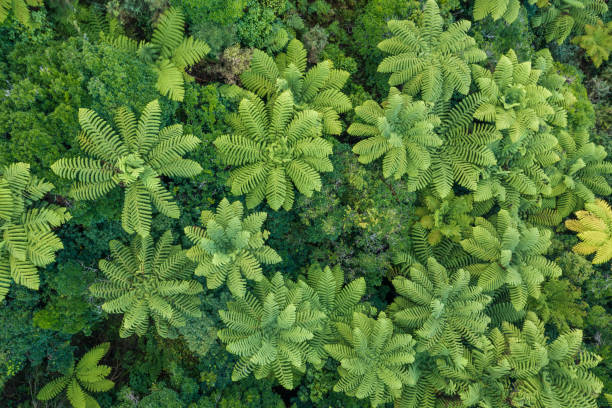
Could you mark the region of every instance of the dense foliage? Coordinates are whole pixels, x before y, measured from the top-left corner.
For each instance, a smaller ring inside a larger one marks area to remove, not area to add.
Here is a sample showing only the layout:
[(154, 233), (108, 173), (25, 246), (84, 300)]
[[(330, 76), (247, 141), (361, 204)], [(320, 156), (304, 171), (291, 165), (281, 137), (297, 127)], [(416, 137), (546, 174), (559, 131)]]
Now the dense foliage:
[(0, 0), (0, 353), (0, 406), (9, 408), (46, 407), (104, 408), (365, 407), (426, 408), (586, 408), (612, 405), (612, 161), (612, 68), (607, 64), (612, 47), (610, 12), (605, 0), (238, 0), (86, 0), (78, 1)]

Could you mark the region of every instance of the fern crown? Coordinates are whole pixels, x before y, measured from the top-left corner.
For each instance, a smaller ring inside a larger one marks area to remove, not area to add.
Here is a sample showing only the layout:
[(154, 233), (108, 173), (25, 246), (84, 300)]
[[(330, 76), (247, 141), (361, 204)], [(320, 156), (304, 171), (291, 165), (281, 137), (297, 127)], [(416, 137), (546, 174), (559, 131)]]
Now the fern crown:
[(399, 398), (403, 387), (412, 381), (405, 367), (414, 361), (415, 352), (414, 348), (415, 342), (409, 334), (397, 333), (392, 321), (381, 311), (376, 320), (361, 313), (354, 313), (350, 325), (345, 323), (337, 323), (337, 329), (341, 339), (339, 343), (329, 344), (324, 347), (335, 360), (340, 362), (339, 373), (341, 378), (334, 387), (334, 391), (343, 391), (348, 395), (362, 399), (369, 398), (372, 407), (376, 407)]
[(232, 373), (232, 379), (236, 381), (246, 377), (253, 372), (256, 378), (275, 377), (284, 388), (291, 389), (295, 386), (294, 370), (304, 374), (307, 362), (321, 366), (319, 354), (311, 347), (311, 342), (317, 342), (322, 322), (325, 318), (325, 314), (316, 308), (316, 294), (302, 281), (296, 283), (286, 282), (278, 271), (270, 280), (264, 278), (256, 284), (255, 297), (248, 291), (244, 298), (236, 298), (227, 304), (228, 310), (220, 311), (221, 319), (227, 327), (218, 332), (219, 338), (225, 343), (228, 351), (240, 357)]
[(525, 307), (528, 297), (538, 298), (540, 294), (540, 284), (547, 278), (555, 278), (561, 276), (561, 269), (554, 263), (548, 260), (542, 255), (549, 247), (552, 234), (550, 230), (540, 230), (535, 227), (528, 228), (515, 218), (506, 210), (500, 210), (496, 216), (490, 221), (480, 217), (476, 219), (469, 238), (462, 240), (461, 244), (466, 252), (485, 262), (471, 265), (467, 269), (478, 277), (478, 285), (489, 292), (507, 284), (512, 304), (516, 310), (521, 310)]
[(470, 273), (461, 269), (450, 276), (445, 268), (433, 258), (428, 258), (427, 267), (415, 263), (410, 269), (410, 279), (398, 277), (393, 280), (393, 284), (399, 296), (391, 307), (394, 322), (403, 327), (414, 328), (419, 341), (417, 352), (426, 350), (433, 355), (450, 354), (457, 366), (461, 367), (467, 363), (464, 358), (463, 341), (479, 348), (484, 342), (483, 336), (490, 320), (483, 310), (492, 299), (483, 293), (480, 287), (470, 285)]
[(208, 288), (216, 289), (226, 282), (233, 295), (240, 297), (244, 297), (246, 289), (246, 279), (260, 281), (263, 277), (261, 264), (275, 264), (282, 261), (281, 257), (271, 248), (264, 244), (270, 233), (266, 230), (261, 230), (263, 224), (267, 217), (267, 212), (257, 212), (243, 218), (243, 205), (238, 201), (231, 203), (225, 197), (219, 204), (216, 213), (209, 211), (202, 212), (201, 222), (206, 228), (190, 227), (185, 228), (186, 235), (194, 242), (195, 246), (188, 250), (187, 256), (198, 264), (195, 274), (206, 276)]
[(612, 209), (608, 203), (603, 200), (599, 199), (594, 202), (585, 204), (586, 210), (575, 211), (577, 219), (570, 219), (566, 220), (565, 224), (567, 228), (578, 233), (578, 238), (582, 241), (575, 245), (573, 249), (576, 253), (583, 255), (589, 255), (595, 253), (592, 263), (597, 264), (608, 262), (612, 257)]
[(103, 196), (115, 187), (120, 186), (125, 189), (125, 194), (122, 217), (122, 226), (129, 233), (137, 233), (142, 236), (149, 235), (151, 223), (152, 205), (161, 213), (172, 218), (179, 218), (180, 210), (170, 194), (162, 184), (160, 176), (194, 177), (202, 171), (201, 166), (195, 161), (182, 158), (184, 154), (197, 148), (200, 143), (200, 139), (188, 134), (184, 136), (182, 125), (173, 125), (160, 129), (161, 111), (158, 101), (154, 100), (145, 107), (139, 120), (126, 108), (119, 108), (114, 119), (120, 132), (116, 132), (93, 111), (86, 109), (79, 109), (79, 121), (83, 130), (79, 136), (79, 140), (82, 150), (91, 157), (62, 158), (51, 166), (52, 170), (61, 177), (77, 181), (71, 187), (70, 196), (78, 200), (93, 200)]
[(119, 335), (126, 338), (135, 333), (141, 337), (148, 330), (150, 318), (154, 321), (158, 334), (163, 337), (172, 338), (177, 337), (175, 327), (185, 326), (187, 317), (198, 317), (202, 314), (199, 309), (200, 300), (197, 295), (203, 291), (201, 284), (191, 278), (193, 274), (194, 266), (187, 258), (184, 250), (172, 244), (172, 234), (167, 230), (155, 245), (151, 236), (144, 237), (136, 236), (129, 247), (115, 241), (110, 242), (112, 260), (100, 259), (99, 265), (107, 280), (95, 283), (89, 289), (94, 296), (106, 299), (101, 308), (108, 313), (124, 313)]
[(71, 217), (65, 208), (49, 204), (41, 200), (55, 187), (50, 183), (39, 179), (30, 173), (30, 165), (23, 163), (16, 163), (3, 168), (0, 173), (0, 301), (4, 299), (9, 291), (11, 280), (30, 289), (38, 290), (40, 282), (38, 267), (44, 267), (54, 262), (56, 251), (63, 249), (63, 244), (53, 230), (68, 221)]
[(512, 143), (516, 143), (528, 136), (530, 132), (536, 132), (548, 122), (557, 125), (564, 125), (565, 114), (560, 118), (555, 117), (555, 110), (547, 100), (553, 95), (549, 90), (537, 83), (542, 72), (536, 69), (532, 69), (530, 61), (519, 63), (514, 51), (510, 50), (506, 55), (501, 56), (493, 73), (479, 66), (473, 66), (474, 80), (487, 100), (474, 114), (477, 119), (496, 123), (497, 129), (507, 132)]
[(65, 389), (69, 401), (73, 408), (101, 408), (97, 401), (87, 392), (104, 392), (108, 391), (114, 387), (114, 382), (105, 378), (111, 373), (111, 367), (104, 365), (99, 365), (99, 362), (108, 351), (110, 347), (110, 343), (102, 343), (86, 353), (75, 366), (74, 361), (65, 375), (54, 380), (45, 385), (37, 394), (37, 399), (43, 401), (47, 401), (54, 398), (58, 395)]
[[(546, 341), (544, 325), (533, 312), (529, 312), (521, 330), (508, 323), (504, 323), (502, 327), (508, 346), (508, 354), (506, 360), (516, 380), (513, 400), (526, 402), (530, 405), (537, 406), (549, 406), (546, 401), (557, 401), (564, 406), (575, 408), (597, 408), (596, 397), (601, 391), (603, 385), (601, 381), (591, 373), (590, 369), (596, 366), (601, 359), (594, 354), (587, 351), (581, 351), (582, 335), (582, 330), (575, 330), (562, 334), (551, 342)], [(559, 382), (554, 379), (564, 379)]]
[(353, 150), (359, 157), (360, 163), (369, 163), (383, 156), (383, 176), (398, 179), (405, 175), (414, 178), (428, 169), (431, 163), (431, 153), (434, 147), (442, 145), (442, 141), (433, 129), (441, 122), (438, 117), (431, 114), (427, 104), (422, 101), (412, 101), (411, 97), (400, 93), (397, 88), (391, 88), (388, 98), (382, 106), (371, 100), (355, 108), (356, 115), (361, 121), (352, 123), (347, 132), (352, 135), (366, 138), (354, 145)]
[(287, 90), (292, 92), (295, 111), (300, 112), (306, 110), (314, 110), (322, 114), (323, 133), (337, 135), (341, 133), (342, 127), (338, 114), (347, 112), (352, 109), (351, 101), (341, 90), (349, 76), (348, 72), (333, 68), (333, 63), (328, 60), (321, 62), (307, 70), (307, 53), (302, 43), (298, 39), (294, 39), (288, 43), (286, 52), (278, 55), (276, 61), (267, 54), (259, 50), (254, 51), (250, 69), (241, 74), (241, 79), (245, 88), (263, 98), (274, 99)]
[(294, 185), (300, 193), (309, 197), (316, 191), (320, 191), (322, 184), (319, 172), (328, 172), (334, 169), (328, 156), (332, 154), (332, 144), (321, 137), (322, 127), (322, 114), (313, 110), (295, 111), (292, 93), (287, 90), (266, 104), (258, 97), (246, 98), (241, 101), (238, 114), (229, 119), (235, 133), (218, 137), (214, 143), (219, 150), (226, 164), (240, 166), (233, 170), (228, 181), (234, 195), (246, 194), (246, 203), (248, 208), (253, 208), (265, 199), (273, 211), (282, 208), (288, 210), (292, 207), (294, 199)]
[(393, 86), (403, 85), (403, 92), (413, 96), (420, 94), (424, 101), (433, 102), (450, 100), (455, 91), (464, 95), (468, 94), (471, 81), (470, 64), (486, 60), (485, 52), (476, 47), (475, 40), (466, 33), (472, 25), (468, 20), (461, 20), (450, 25), (447, 30), (443, 32), (443, 21), (436, 0), (426, 0), (422, 26), (417, 28), (411, 20), (390, 20), (387, 24), (393, 36), (379, 43), (378, 47), (383, 51), (392, 55), (384, 59), (378, 67), (378, 71), (391, 73), (389, 84)]

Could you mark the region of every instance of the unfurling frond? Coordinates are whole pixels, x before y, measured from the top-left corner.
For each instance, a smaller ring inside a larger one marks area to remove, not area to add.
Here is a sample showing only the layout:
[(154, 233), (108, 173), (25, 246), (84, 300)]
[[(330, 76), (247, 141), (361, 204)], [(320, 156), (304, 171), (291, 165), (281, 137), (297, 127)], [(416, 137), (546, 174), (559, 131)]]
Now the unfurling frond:
[(194, 161), (181, 158), (186, 153), (192, 151), (198, 147), (200, 140), (192, 135), (184, 135), (182, 125), (173, 125), (160, 129), (161, 110), (158, 101), (154, 100), (147, 105), (138, 121), (126, 108), (119, 109), (115, 119), (119, 132), (117, 132), (93, 111), (85, 109), (79, 110), (79, 121), (83, 130), (78, 139), (82, 148), (90, 157), (61, 158), (50, 167), (58, 175), (75, 181), (69, 195), (78, 200), (92, 200), (101, 197), (117, 186), (125, 187), (125, 195), (122, 218), (122, 226), (129, 233), (135, 232), (142, 236), (149, 235), (152, 205), (161, 213), (172, 218), (178, 218), (180, 214), (179, 208), (168, 191), (161, 183), (160, 176), (175, 176), (193, 177), (200, 173), (202, 169), (200, 165)]

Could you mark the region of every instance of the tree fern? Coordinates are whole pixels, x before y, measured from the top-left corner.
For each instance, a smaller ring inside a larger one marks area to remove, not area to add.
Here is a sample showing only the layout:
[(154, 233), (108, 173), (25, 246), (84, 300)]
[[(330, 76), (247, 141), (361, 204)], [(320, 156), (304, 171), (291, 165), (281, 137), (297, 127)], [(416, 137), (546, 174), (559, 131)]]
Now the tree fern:
[(392, 73), (388, 83), (393, 86), (403, 85), (403, 92), (413, 96), (419, 94), (427, 102), (433, 102), (450, 100), (454, 92), (466, 95), (469, 91), (471, 81), (470, 64), (486, 60), (486, 54), (476, 46), (475, 40), (466, 33), (472, 24), (466, 20), (461, 20), (451, 24), (446, 31), (443, 31), (443, 21), (436, 0), (426, 0), (423, 16), (423, 23), (419, 28), (410, 20), (391, 20), (386, 24), (394, 36), (379, 43), (378, 47), (393, 56), (386, 57), (379, 65), (378, 71)]
[(356, 115), (361, 120), (350, 125), (347, 132), (352, 135), (366, 138), (353, 146), (353, 152), (359, 155), (359, 162), (364, 163), (369, 163), (383, 156), (382, 170), (385, 178), (392, 177), (398, 179), (407, 174), (410, 180), (417, 179), (420, 173), (428, 170), (431, 164), (431, 155), (435, 146), (440, 146), (443, 142), (433, 130), (440, 122), (438, 117), (431, 114), (426, 104), (422, 101), (413, 102), (411, 97), (402, 94), (395, 88), (391, 88), (388, 98), (381, 106), (371, 100), (355, 108)]
[(314, 264), (309, 267), (306, 282), (316, 295), (313, 299), (317, 302), (317, 308), (327, 316), (322, 322), (319, 336), (314, 338), (311, 344), (315, 352), (319, 354), (323, 363), (327, 354), (323, 347), (338, 337), (335, 323), (344, 323), (349, 324), (355, 312), (368, 312), (367, 303), (360, 301), (365, 294), (366, 288), (365, 278), (360, 277), (344, 285), (345, 277), (339, 266), (332, 268), (327, 266), (323, 268), (318, 264)]
[(194, 161), (181, 158), (184, 154), (197, 148), (201, 140), (191, 135), (184, 135), (182, 125), (173, 125), (160, 129), (161, 113), (159, 102), (155, 100), (146, 105), (138, 122), (130, 111), (123, 107), (118, 110), (114, 120), (120, 132), (116, 132), (93, 111), (86, 109), (79, 109), (79, 121), (83, 130), (79, 137), (81, 148), (89, 157), (62, 158), (51, 166), (52, 170), (61, 177), (76, 181), (69, 192), (70, 196), (78, 200), (93, 200), (103, 196), (115, 187), (120, 186), (125, 189), (125, 194), (122, 217), (122, 226), (129, 233), (135, 232), (145, 237), (150, 232), (152, 205), (163, 215), (173, 218), (179, 218), (180, 210), (170, 194), (161, 183), (160, 176), (169, 176), (192, 177), (200, 173), (202, 169), (200, 165)]
[(510, 24), (516, 20), (521, 6), (519, 0), (475, 0), (473, 8), (473, 16), (475, 21), (481, 20), (490, 15), (495, 20), (503, 18), (506, 23)]
[(3, 23), (11, 12), (17, 21), (24, 25), (24, 26), (31, 27), (30, 11), (28, 7), (43, 7), (43, 0), (0, 0), (0, 24)]
[(322, 113), (323, 127), (323, 132), (332, 135), (339, 135), (343, 129), (338, 114), (347, 112), (352, 109), (351, 101), (341, 90), (349, 76), (348, 72), (333, 68), (333, 63), (328, 59), (307, 70), (307, 52), (300, 40), (294, 39), (288, 43), (286, 52), (278, 55), (276, 61), (267, 54), (259, 50), (254, 50), (250, 68), (241, 75), (242, 84), (247, 89), (263, 98), (275, 99), (286, 90), (290, 90), (294, 99), (294, 107), (296, 111), (313, 110)]
[(474, 80), (487, 101), (479, 107), (474, 114), (477, 119), (495, 123), (496, 127), (509, 137), (512, 143), (516, 143), (527, 137), (532, 133), (539, 131), (540, 127), (548, 123), (562, 125), (559, 121), (555, 122), (555, 110), (547, 100), (553, 95), (549, 90), (537, 83), (542, 71), (532, 68), (530, 61), (519, 63), (515, 52), (511, 49), (507, 54), (500, 57), (494, 72), (476, 65), (473, 66), (473, 72)]
[(336, 360), (340, 362), (338, 369), (340, 379), (334, 387), (334, 391), (342, 391), (350, 396), (354, 396), (360, 399), (369, 399), (372, 407), (376, 407), (399, 398), (404, 386), (411, 381), (406, 366), (414, 361), (414, 348), (415, 342), (409, 334), (396, 333), (392, 320), (381, 311), (376, 320), (361, 313), (355, 313), (350, 324), (342, 323), (337, 323), (337, 328), (342, 340), (338, 343), (325, 345), (325, 349)]
[(61, 240), (54, 234), (53, 229), (59, 227), (71, 218), (66, 209), (42, 201), (46, 194), (53, 190), (53, 185), (32, 175), (29, 164), (23, 163), (16, 163), (0, 169), (0, 302), (4, 299), (9, 291), (11, 280), (30, 289), (38, 290), (40, 282), (37, 268), (47, 266), (55, 261), (55, 252), (64, 248)]
[(231, 293), (239, 297), (244, 297), (246, 289), (246, 278), (258, 282), (263, 278), (261, 264), (275, 264), (283, 261), (275, 250), (264, 244), (270, 233), (266, 230), (261, 231), (262, 226), (267, 217), (267, 213), (263, 212), (253, 213), (243, 219), (243, 205), (237, 201), (230, 204), (228, 200), (224, 198), (219, 204), (216, 213), (209, 211), (203, 211), (201, 215), (201, 224), (206, 228), (192, 227), (185, 228), (186, 235), (195, 245), (187, 251), (187, 256), (198, 264), (195, 273), (206, 277), (208, 288), (216, 289), (226, 282)]
[(569, 219), (564, 222), (567, 228), (578, 233), (578, 237), (581, 241), (573, 247), (574, 252), (583, 255), (589, 255), (595, 253), (592, 263), (597, 264), (608, 262), (612, 257), (612, 208), (603, 200), (599, 199), (594, 202), (585, 204), (586, 210), (575, 211), (577, 219)]
[(226, 327), (218, 332), (218, 336), (226, 345), (227, 351), (240, 357), (232, 373), (232, 380), (236, 381), (245, 378), (253, 373), (258, 380), (270, 376), (276, 378), (283, 387), (291, 390), (296, 385), (294, 377), (297, 373), (304, 373), (307, 362), (318, 365), (322, 364), (320, 359), (309, 343), (316, 337), (326, 314), (316, 308), (316, 303), (312, 299), (315, 295), (305, 282), (291, 283), (284, 280), (282, 275), (279, 271), (270, 280), (263, 278), (256, 284), (255, 297), (248, 291), (243, 298), (236, 298), (227, 304), (228, 310), (220, 310), (220, 316)]
[(529, 228), (505, 210), (500, 210), (490, 221), (480, 217), (476, 218), (474, 226), (469, 237), (461, 241), (464, 250), (484, 262), (471, 265), (467, 269), (478, 277), (478, 285), (488, 291), (493, 291), (505, 285), (509, 291), (512, 304), (517, 311), (524, 308), (528, 297), (538, 298), (540, 294), (540, 284), (547, 278), (553, 278), (561, 275), (561, 269), (554, 263), (548, 260), (542, 255), (549, 247), (552, 234), (550, 230), (540, 230), (534, 227)]
[(396, 292), (400, 295), (391, 306), (393, 321), (401, 327), (414, 329), (418, 342), (417, 351), (427, 351), (433, 355), (450, 355), (456, 365), (461, 367), (465, 365), (463, 343), (479, 347), (484, 344), (484, 334), (490, 319), (483, 311), (491, 299), (488, 295), (483, 294), (480, 287), (470, 285), (470, 273), (462, 269), (451, 274), (433, 258), (428, 258), (427, 267), (415, 263), (410, 269), (410, 278), (396, 277), (393, 282)]
[(585, 202), (593, 202), (596, 195), (609, 196), (612, 192), (612, 188), (606, 179), (606, 175), (612, 174), (612, 163), (605, 161), (607, 154), (603, 146), (596, 145), (589, 141), (589, 136), (587, 130), (582, 129), (573, 131), (566, 131), (562, 130), (557, 133), (558, 146), (560, 159), (549, 171), (550, 175), (551, 189), (550, 194), (544, 196), (551, 200), (549, 206), (556, 214), (557, 224), (572, 212), (583, 207)]
[(511, 386), (509, 365), (504, 359), (507, 349), (505, 339), (500, 330), (495, 328), (490, 333), (482, 347), (464, 351), (467, 364), (463, 367), (459, 368), (443, 359), (437, 359), (437, 370), (446, 379), (456, 383), (463, 406), (472, 407), (510, 408), (508, 401)]
[(586, 55), (592, 60), (593, 64), (598, 69), (604, 61), (608, 61), (609, 56), (612, 49), (612, 20), (604, 24), (601, 19), (594, 24), (586, 24), (584, 28), (584, 34), (573, 38), (572, 43), (578, 44), (581, 48), (585, 50)]
[[(559, 45), (563, 43), (568, 36), (573, 32), (580, 34), (582, 33), (586, 24), (594, 25), (598, 19), (605, 15), (608, 9), (606, 2), (603, 0), (552, 0), (544, 3), (546, 6), (540, 9), (532, 21), (534, 27), (542, 26), (545, 33), (545, 37), (547, 41), (556, 41)], [(536, 2), (535, 0), (529, 0), (532, 4)]]
[(47, 401), (53, 399), (65, 389), (67, 397), (73, 408), (101, 408), (97, 401), (87, 392), (103, 392), (108, 391), (114, 387), (114, 382), (105, 378), (111, 373), (111, 367), (104, 365), (99, 365), (100, 361), (110, 348), (110, 343), (103, 343), (86, 352), (76, 366), (73, 361), (66, 374), (53, 380), (44, 386), (37, 394), (37, 399), (41, 401)]
[(449, 239), (455, 242), (459, 242), (463, 237), (473, 222), (474, 217), (470, 213), (472, 209), (473, 198), (471, 194), (456, 196), (452, 193), (442, 200), (435, 194), (425, 191), (421, 194), (419, 206), (415, 208), (415, 214), (418, 218), (418, 222), (427, 232), (427, 241), (431, 246), (435, 246), (441, 243), (445, 239)]
[(427, 171), (421, 172), (417, 180), (409, 180), (409, 184), (417, 186), (432, 185), (439, 196), (444, 199), (451, 191), (455, 184), (459, 185), (470, 190), (476, 190), (483, 168), (496, 165), (497, 161), (491, 145), (503, 136), (491, 125), (474, 122), (472, 118), (474, 113), (483, 103), (483, 94), (475, 93), (468, 96), (457, 103), (451, 109), (451, 104), (447, 101), (436, 104), (434, 111), (441, 120), (441, 125), (435, 130), (443, 142), (441, 146), (435, 148), (432, 155), (431, 165)]
[(159, 17), (150, 42), (138, 42), (122, 35), (109, 39), (110, 43), (119, 48), (136, 53), (146, 61), (152, 63), (158, 77), (156, 87), (161, 94), (175, 101), (183, 101), (184, 95), (184, 81), (190, 81), (194, 79), (184, 70), (198, 62), (210, 51), (210, 47), (204, 42), (190, 37), (184, 38), (184, 28), (185, 24), (183, 12), (178, 8), (170, 7)]
[(602, 388), (602, 382), (589, 370), (598, 364), (600, 357), (581, 349), (582, 331), (574, 330), (560, 335), (553, 341), (549, 342), (545, 336), (545, 328), (533, 312), (529, 312), (521, 330), (507, 323), (502, 326), (508, 347), (508, 353), (505, 359), (511, 370), (511, 376), (515, 379), (514, 390), (511, 395), (512, 405), (519, 404), (540, 408), (566, 407), (573, 408), (582, 408), (597, 407), (596, 400)]
[(277, 210), (282, 207), (288, 211), (292, 206), (294, 199), (294, 186), (301, 193), (309, 197), (316, 191), (321, 191), (321, 178), (319, 173), (333, 171), (333, 166), (328, 156), (332, 154), (332, 144), (321, 137), (322, 131), (322, 114), (313, 110), (295, 111), (293, 94), (287, 90), (266, 105), (257, 97), (243, 99), (240, 104), (238, 114), (230, 118), (234, 133), (218, 137), (214, 143), (219, 150), (225, 163), (238, 167), (233, 170), (228, 181), (234, 195), (246, 194), (246, 203), (248, 208), (253, 208), (265, 199), (272, 209)]
[(548, 172), (560, 159), (557, 138), (549, 131), (553, 128), (545, 127), (516, 143), (505, 137), (493, 147), (497, 161), (497, 165), (483, 168), (481, 177), (474, 192), (475, 205), (486, 205), (490, 207), (497, 204), (502, 208), (514, 213), (520, 211), (536, 211), (541, 206), (542, 196), (550, 196), (552, 192), (551, 181)]
[(194, 264), (188, 259), (184, 250), (179, 246), (172, 245), (172, 234), (167, 230), (155, 245), (151, 236), (143, 237), (135, 236), (130, 245), (126, 246), (115, 240), (110, 242), (112, 260), (100, 259), (99, 266), (107, 280), (94, 283), (89, 289), (94, 296), (106, 299), (101, 308), (108, 313), (124, 313), (119, 335), (123, 338), (136, 334), (140, 336), (144, 335), (148, 329), (150, 319), (152, 319), (160, 336), (171, 338), (176, 337), (176, 327), (185, 326), (187, 317), (198, 317), (202, 314), (199, 309), (200, 300), (197, 294), (203, 291), (201, 284), (192, 279)]

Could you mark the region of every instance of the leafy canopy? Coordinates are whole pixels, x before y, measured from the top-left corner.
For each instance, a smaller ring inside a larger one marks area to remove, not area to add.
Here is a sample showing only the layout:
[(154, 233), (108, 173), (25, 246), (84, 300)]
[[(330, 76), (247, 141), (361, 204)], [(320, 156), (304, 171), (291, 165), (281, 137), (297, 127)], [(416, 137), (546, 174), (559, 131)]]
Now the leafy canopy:
[(87, 392), (103, 392), (108, 391), (114, 387), (114, 382), (105, 378), (111, 373), (111, 367), (104, 365), (99, 365), (100, 361), (108, 351), (110, 347), (110, 343), (103, 343), (87, 351), (76, 365), (73, 361), (66, 374), (46, 384), (37, 394), (37, 399), (41, 401), (47, 401), (54, 398), (58, 395), (65, 389), (67, 397), (73, 408), (101, 408), (97, 401)]
[(297, 113), (294, 107), (294, 98), (290, 90), (286, 90), (266, 105), (260, 97), (245, 98), (240, 103), (238, 113), (229, 119), (235, 133), (218, 137), (214, 143), (221, 153), (223, 161), (228, 165), (239, 166), (233, 170), (228, 181), (234, 195), (246, 194), (246, 204), (248, 208), (253, 208), (265, 199), (272, 210), (277, 210), (282, 207), (287, 210), (291, 209), (294, 199), (294, 185), (301, 194), (311, 197), (314, 191), (320, 191), (322, 186), (320, 172), (329, 172), (334, 169), (328, 156), (332, 154), (332, 144), (321, 137), (322, 131), (322, 116), (319, 112), (307, 109)]
[(38, 178), (30, 173), (30, 166), (25, 163), (15, 163), (1, 169), (0, 174), (0, 301), (4, 299), (9, 291), (11, 280), (30, 289), (38, 290), (40, 282), (37, 268), (47, 266), (55, 261), (55, 252), (64, 248), (62, 242), (52, 230), (68, 221), (71, 217), (66, 209), (43, 201), (44, 197), (54, 188), (52, 184)]
[(266, 230), (261, 231), (262, 226), (267, 217), (267, 212), (257, 212), (243, 218), (243, 208), (242, 203), (238, 201), (231, 203), (225, 198), (219, 203), (216, 213), (209, 211), (203, 211), (200, 220), (205, 229), (198, 227), (186, 227), (185, 232), (187, 236), (195, 245), (187, 251), (187, 256), (198, 264), (195, 271), (196, 275), (204, 275), (207, 279), (207, 286), (211, 289), (216, 289), (226, 282), (231, 293), (239, 297), (244, 297), (246, 290), (246, 279), (260, 281), (263, 277), (261, 264), (275, 264), (283, 261), (276, 251), (264, 244), (270, 233)]
[(393, 86), (403, 85), (403, 92), (412, 96), (420, 95), (425, 102), (449, 101), (455, 91), (464, 95), (468, 94), (471, 81), (470, 64), (486, 60), (486, 53), (477, 47), (474, 38), (466, 34), (472, 25), (468, 20), (462, 20), (452, 23), (445, 32), (443, 28), (443, 20), (438, 6), (435, 0), (426, 0), (423, 14), (423, 23), (419, 28), (411, 20), (390, 20), (387, 24), (393, 36), (380, 42), (378, 46), (381, 50), (392, 55), (385, 58), (378, 67), (379, 72), (392, 73), (388, 83)]
[(152, 205), (161, 213), (172, 218), (179, 218), (180, 210), (170, 194), (162, 184), (160, 176), (194, 177), (203, 170), (196, 161), (182, 158), (184, 154), (197, 148), (200, 143), (199, 139), (189, 134), (184, 135), (182, 124), (173, 125), (160, 129), (161, 119), (161, 111), (158, 101), (154, 100), (145, 107), (138, 121), (132, 112), (125, 108), (118, 109), (115, 117), (118, 133), (94, 112), (87, 109), (79, 109), (79, 121), (83, 130), (79, 136), (79, 141), (82, 149), (89, 157), (61, 158), (50, 167), (58, 176), (77, 181), (72, 185), (69, 195), (78, 200), (93, 200), (103, 196), (118, 185), (125, 189), (125, 193), (122, 216), (122, 227), (129, 233), (135, 232), (144, 237), (149, 234), (151, 225)]
[(175, 328), (185, 325), (188, 317), (200, 317), (201, 313), (199, 309), (200, 299), (197, 295), (203, 291), (201, 284), (192, 279), (194, 264), (188, 259), (184, 250), (178, 245), (172, 245), (172, 234), (167, 230), (155, 245), (150, 235), (143, 238), (137, 235), (128, 247), (115, 240), (109, 242), (112, 260), (100, 259), (99, 266), (107, 280), (94, 283), (89, 290), (95, 297), (104, 298), (102, 309), (109, 313), (124, 313), (119, 333), (122, 338), (128, 337), (135, 333), (141, 337), (148, 331), (150, 318), (154, 321), (158, 335), (167, 338), (175, 338), (177, 334)]

